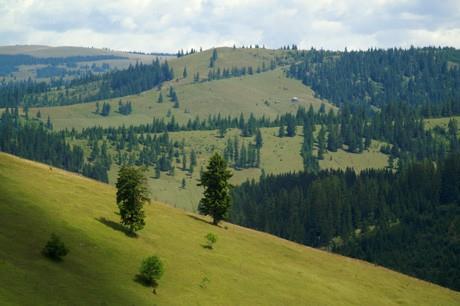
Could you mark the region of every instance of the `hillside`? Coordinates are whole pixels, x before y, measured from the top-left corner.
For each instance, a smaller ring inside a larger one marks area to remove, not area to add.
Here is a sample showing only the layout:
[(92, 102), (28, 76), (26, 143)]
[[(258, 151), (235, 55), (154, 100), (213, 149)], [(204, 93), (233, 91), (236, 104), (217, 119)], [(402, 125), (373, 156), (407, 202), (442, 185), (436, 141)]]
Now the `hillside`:
[(57, 46), (57, 47), (41, 45), (10, 45), (8, 46), (0, 46), (0, 54), (10, 55), (23, 54), (38, 57), (60, 57), (79, 56), (102, 55), (117, 55), (140, 61), (145, 60), (150, 61), (156, 57), (151, 55), (138, 54), (120, 51), (104, 49), (83, 47), (63, 46)]
[[(227, 141), (238, 137), (239, 141), (247, 145), (255, 140), (251, 137), (241, 137), (238, 129), (232, 129), (227, 132), (224, 138), (217, 138), (218, 131), (184, 131), (168, 133), (172, 141), (184, 142), (188, 155), (193, 148), (197, 155), (197, 170), (191, 175), (186, 171), (182, 170), (182, 162), (175, 162), (175, 175), (171, 176), (164, 173), (160, 179), (154, 178), (154, 167), (148, 167), (148, 185), (155, 199), (189, 211), (195, 211), (199, 200), (202, 196), (202, 189), (197, 186), (201, 167), (205, 167), (208, 160), (214, 151), (224, 152)], [(264, 143), (261, 149), (260, 168), (241, 169), (235, 172), (230, 182), (236, 186), (250, 179), (258, 180), (263, 170), (267, 174), (279, 174), (289, 172), (298, 172), (303, 170), (303, 163), (300, 153), (302, 142), (301, 127), (297, 127), (298, 134), (294, 137), (277, 137), (277, 128), (260, 128)], [(324, 159), (320, 161), (321, 169), (345, 169), (352, 166), (357, 172), (365, 169), (374, 168), (386, 168), (388, 156), (379, 151), (381, 143), (374, 140), (372, 146), (361, 154), (350, 153), (343, 150), (335, 152), (327, 152)], [(119, 167), (114, 164), (109, 172), (109, 180), (111, 184), (115, 184)], [(186, 180), (186, 188), (181, 187), (182, 178)], [(116, 157), (116, 151), (112, 149), (111, 154)]]
[[(306, 304), (323, 305), (458, 305), (460, 301), (459, 293), (369, 264), (298, 245), (269, 235), (224, 223), (226, 229), (212, 226), (200, 218), (155, 202), (147, 206), (147, 225), (137, 239), (127, 237), (118, 230), (114, 199), (115, 190), (109, 186), (44, 165), (0, 154), (0, 202), (1, 208), (0, 255), (0, 283), (0, 304), (17, 305), (35, 304), (40, 305), (76, 304), (133, 305), (298, 305)], [(166, 271), (155, 296), (151, 291), (133, 280), (141, 259), (152, 254), (157, 254), (165, 261)], [(52, 231), (61, 236), (71, 250), (63, 263), (52, 263), (40, 255), (40, 250)], [(220, 237), (215, 249), (210, 251), (201, 247), (204, 235), (209, 232), (215, 232)]]
[[(159, 90), (155, 88), (135, 95), (112, 99), (99, 101), (100, 105), (105, 102), (110, 103), (113, 110), (109, 116), (103, 117), (95, 113), (96, 102), (53, 107), (45, 107), (39, 108), (45, 120), (49, 114), (56, 129), (73, 128), (79, 129), (96, 125), (106, 126), (137, 125), (151, 122), (153, 118), (165, 118), (169, 112), (180, 122), (185, 122), (196, 117), (205, 118), (209, 115), (220, 113), (224, 115), (239, 116), (241, 112), (248, 116), (252, 112), (258, 116), (266, 115), (272, 118), (288, 112), (295, 112), (300, 105), (307, 108), (311, 105), (317, 110), (324, 102), (326, 109), (335, 108), (325, 100), (317, 99), (309, 87), (303, 85), (300, 81), (287, 77), (282, 69), (268, 70), (263, 72), (216, 80), (206, 81), (209, 70), (209, 61), (213, 51), (208, 50), (179, 58), (167, 59), (174, 71), (175, 77), (173, 81), (164, 83), (161, 91), (164, 98), (164, 103), (157, 103), (159, 95)], [(217, 48), (218, 57), (213, 70), (236, 67), (241, 68), (251, 67), (255, 70), (265, 65), (267, 70), (271, 62), (278, 58), (278, 62), (282, 62), (283, 56), (283, 50)], [(124, 101), (132, 101), (133, 111), (128, 117), (115, 112), (120, 99)], [(176, 90), (179, 101), (179, 108), (174, 108), (168, 96), (168, 91), (171, 86)], [(200, 75), (200, 82), (194, 82), (193, 78), (197, 71)], [(30, 113), (35, 114), (38, 108), (31, 108)], [(291, 102), (292, 97), (297, 97), (299, 101)], [(184, 67), (187, 71), (187, 77), (183, 77)]]
[[(146, 54), (138, 54), (126, 52), (104, 49), (79, 47), (63, 46), (55, 47), (39, 45), (14, 45), (9, 46), (0, 46), (0, 58), (4, 57), (6, 61), (1, 64), (11, 64), (11, 62), (16, 62), (10, 73), (0, 70), (0, 77), (8, 81), (13, 80), (26, 80), (29, 78), (40, 81), (49, 81), (51, 77), (58, 78), (62, 76), (66, 79), (71, 79), (79, 76), (89, 71), (96, 73), (104, 72), (115, 69), (125, 69), (139, 62), (149, 64), (158, 57), (163, 60), (170, 57)], [(40, 63), (47, 59), (56, 59), (60, 64)], [(20, 57), (25, 55), (31, 57), (24, 62), (24, 58)], [(39, 62), (38, 64), (29, 64), (34, 59)]]

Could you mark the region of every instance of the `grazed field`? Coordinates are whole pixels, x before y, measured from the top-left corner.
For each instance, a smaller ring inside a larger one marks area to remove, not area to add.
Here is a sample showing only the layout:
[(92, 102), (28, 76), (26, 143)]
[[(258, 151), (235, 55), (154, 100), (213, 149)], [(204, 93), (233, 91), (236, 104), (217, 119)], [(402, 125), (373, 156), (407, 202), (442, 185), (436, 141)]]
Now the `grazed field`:
[[(171, 139), (180, 142), (184, 141), (188, 160), (191, 149), (196, 151), (198, 164), (192, 176), (186, 171), (182, 171), (182, 163), (175, 163), (175, 173), (173, 177), (163, 172), (159, 180), (154, 177), (154, 168), (150, 167), (148, 171), (148, 179), (150, 190), (154, 199), (190, 211), (195, 211), (202, 194), (202, 188), (197, 186), (201, 167), (205, 168), (208, 160), (214, 151), (222, 153), (229, 138), (239, 137), (239, 142), (247, 144), (254, 142), (254, 138), (244, 138), (240, 136), (240, 130), (232, 129), (227, 132), (224, 138), (217, 138), (217, 131), (194, 131), (174, 132), (168, 133)], [(285, 137), (281, 138), (277, 136), (278, 128), (261, 128), (264, 145), (261, 150), (261, 168), (254, 168), (238, 170), (233, 170), (232, 184), (237, 185), (249, 179), (258, 180), (263, 170), (268, 174), (275, 174), (303, 171), (303, 162), (300, 153), (302, 141), (301, 127), (297, 127), (298, 132), (295, 137)], [(335, 152), (328, 152), (320, 163), (321, 169), (344, 169), (352, 167), (359, 171), (369, 168), (383, 168), (387, 166), (387, 155), (380, 153), (379, 148), (381, 144), (377, 141), (373, 141), (371, 148), (360, 154), (349, 153), (342, 150)], [(118, 167), (113, 166), (109, 174), (110, 183), (114, 184), (117, 177)], [(186, 180), (186, 187), (182, 188), (182, 179)]]
[[(118, 217), (115, 213), (115, 191), (112, 187), (57, 169), (50, 170), (48, 166), (24, 160), (0, 153), (0, 242), (2, 246), (0, 250), (0, 304), (11, 305), (272, 305), (458, 305), (460, 301), (459, 293), (370, 264), (306, 247), (262, 233), (229, 224), (218, 227), (212, 226), (201, 218), (156, 202), (146, 206), (147, 224), (137, 239), (128, 237), (117, 227)], [(154, 296), (151, 290), (134, 281), (141, 259), (154, 254), (159, 255), (165, 264), (165, 273)], [(71, 250), (63, 262), (57, 264), (42, 257), (40, 250), (52, 232), (57, 233)], [(201, 247), (208, 232), (216, 233), (219, 239), (213, 251)]]
[[(243, 112), (247, 117), (251, 112), (258, 116), (269, 116), (273, 118), (277, 115), (296, 111), (299, 106), (309, 107), (311, 105), (318, 109), (323, 102), (327, 108), (334, 107), (324, 101), (314, 98), (312, 91), (297, 80), (286, 78), (281, 70), (277, 70), (255, 75), (238, 78), (233, 78), (201, 83), (179, 83), (172, 82), (180, 101), (180, 107), (175, 109), (167, 96), (168, 85), (163, 86), (164, 103), (157, 103), (159, 93), (158, 90), (150, 90), (137, 95), (109, 100), (112, 111), (109, 116), (103, 117), (95, 113), (96, 103), (90, 103), (65, 106), (39, 108), (44, 120), (49, 115), (56, 129), (73, 128), (80, 129), (86, 127), (98, 125), (106, 127), (110, 126), (133, 125), (148, 123), (154, 118), (167, 118), (168, 112), (180, 122), (185, 122), (198, 116), (203, 119), (212, 114), (217, 114), (238, 116)], [(116, 112), (119, 99), (126, 101), (131, 101), (133, 105), (133, 112), (127, 117)], [(294, 103), (290, 101), (293, 96), (299, 97), (299, 101)], [(37, 108), (31, 108), (30, 112), (33, 116), (37, 112)]]

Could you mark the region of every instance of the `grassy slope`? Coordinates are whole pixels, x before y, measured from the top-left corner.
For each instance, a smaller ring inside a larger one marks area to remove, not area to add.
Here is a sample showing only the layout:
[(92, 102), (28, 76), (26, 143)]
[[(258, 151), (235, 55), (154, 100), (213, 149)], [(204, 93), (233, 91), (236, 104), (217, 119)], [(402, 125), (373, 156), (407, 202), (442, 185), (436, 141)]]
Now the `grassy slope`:
[[(228, 139), (239, 135), (239, 130), (234, 129), (228, 131), (223, 139), (217, 137), (217, 131), (189, 131), (168, 133), (172, 139), (179, 142), (184, 141), (187, 154), (187, 162), (189, 162), (189, 152), (193, 148), (197, 154), (198, 164), (193, 175), (189, 176), (187, 171), (181, 171), (182, 163), (175, 163), (175, 176), (170, 176), (163, 172), (159, 180), (154, 178), (154, 169), (150, 167), (148, 180), (150, 189), (154, 198), (158, 200), (189, 211), (195, 211), (202, 194), (202, 189), (196, 185), (199, 177), (199, 171), (201, 166), (205, 167), (208, 160), (214, 151), (223, 152)], [(294, 137), (288, 137), (280, 138), (276, 136), (279, 128), (261, 128), (264, 144), (261, 150), (261, 169), (253, 168), (235, 171), (231, 183), (237, 185), (249, 179), (259, 180), (262, 168), (268, 174), (276, 174), (299, 171), (303, 170), (303, 163), (300, 153), (302, 141), (301, 127), (298, 127), (298, 134)], [(387, 164), (387, 156), (379, 152), (380, 143), (374, 140), (371, 148), (361, 154), (353, 154), (342, 150), (326, 153), (324, 160), (320, 161), (321, 168), (344, 169), (351, 166), (358, 171), (369, 168), (384, 168)], [(116, 180), (118, 169), (115, 164), (109, 173), (110, 182), (114, 184)], [(247, 138), (239, 137), (239, 142), (247, 145), (251, 142), (254, 143), (254, 138)], [(186, 189), (180, 188), (183, 177), (186, 181)]]
[[(169, 110), (175, 115), (178, 120), (183, 122), (198, 116), (204, 118), (211, 114), (221, 113), (227, 115), (238, 115), (242, 112), (249, 116), (251, 112), (259, 116), (264, 115), (273, 117), (277, 115), (297, 110), (298, 104), (307, 107), (312, 104), (316, 109), (324, 102), (328, 108), (333, 107), (325, 101), (314, 98), (312, 91), (297, 80), (286, 78), (281, 69), (239, 78), (233, 78), (208, 82), (192, 83), (193, 74), (198, 71), (202, 77), (207, 77), (211, 49), (203, 52), (169, 61), (175, 72), (178, 79), (163, 85), (164, 104), (156, 103), (159, 93), (156, 89), (147, 91), (137, 95), (121, 98), (133, 102), (133, 113), (127, 117), (114, 112), (117, 108), (118, 99), (111, 100), (112, 112), (110, 116), (104, 118), (94, 113), (95, 103), (80, 104), (68, 106), (47, 108), (40, 108), (45, 121), (49, 114), (57, 128), (81, 128), (94, 125), (113, 126), (146, 123), (151, 122), (153, 117), (165, 117)], [(270, 60), (276, 55), (280, 55), (282, 51), (259, 49), (246, 49), (218, 48), (219, 57), (216, 63), (216, 67), (225, 68), (251, 66), (255, 68), (265, 62), (268, 68)], [(180, 102), (180, 108), (175, 110), (167, 97), (167, 91), (170, 85), (175, 86)], [(184, 80), (181, 75), (185, 66), (188, 71), (188, 77)], [(299, 98), (299, 103), (292, 103), (291, 98), (295, 96)], [(31, 114), (35, 113), (37, 109), (31, 109)], [(184, 113), (187, 108), (191, 113)]]
[[(0, 304), (45, 305), (153, 305), (300, 305), (304, 304), (327, 305), (458, 305), (460, 301), (459, 293), (363, 262), (312, 249), (265, 234), (228, 224), (226, 229), (215, 227), (194, 216), (158, 203), (146, 206), (147, 225), (137, 239), (129, 238), (119, 231), (98, 221), (101, 217), (116, 222), (114, 195), (115, 191), (112, 187), (43, 165), (0, 154), (0, 203), (1, 207), (0, 256)], [(155, 296), (146, 288), (132, 280), (143, 257), (156, 253), (165, 261), (166, 271)], [(52, 263), (40, 255), (40, 250), (52, 231), (62, 236), (71, 251), (62, 263)], [(210, 251), (201, 247), (204, 235), (211, 231), (220, 236), (216, 248)], [(205, 277), (210, 282), (202, 282)]]

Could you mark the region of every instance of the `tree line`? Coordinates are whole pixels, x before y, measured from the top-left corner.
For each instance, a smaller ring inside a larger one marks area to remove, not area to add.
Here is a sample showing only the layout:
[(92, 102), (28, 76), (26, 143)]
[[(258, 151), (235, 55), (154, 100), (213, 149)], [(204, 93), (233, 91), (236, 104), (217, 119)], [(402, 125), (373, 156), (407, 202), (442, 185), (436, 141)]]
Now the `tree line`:
[(357, 175), (353, 169), (341, 170), (323, 170), (316, 173), (290, 173), (279, 175), (263, 175), (258, 183), (249, 181), (234, 189), (231, 221), (241, 225), (271, 233), (284, 238), (315, 247), (321, 247), (350, 256), (364, 259), (427, 280), (458, 290), (460, 286), (460, 275), (457, 268), (460, 264), (460, 221), (459, 217), (460, 205), (460, 153), (453, 153), (435, 163), (426, 160), (412, 163), (397, 172), (389, 170), (365, 170)]
[(137, 63), (124, 70), (116, 70), (101, 74), (93, 74), (90, 72), (84, 76), (68, 81), (64, 81), (61, 79), (55, 80), (50, 83), (29, 80), (20, 82), (4, 82), (0, 84), (0, 107), (15, 107), (20, 105), (37, 106), (66, 105), (112, 98), (135, 94), (145, 91), (173, 78), (174, 74), (167, 61), (161, 62), (157, 59), (150, 64)]
[(370, 49), (366, 51), (356, 51), (334, 52), (315, 49), (294, 53), (298, 61), (290, 65), (287, 75), (298, 79), (312, 88), (319, 97), (326, 99), (339, 106), (357, 103), (364, 103), (381, 108), (390, 103), (397, 101), (410, 105), (425, 116), (449, 116), (460, 113), (460, 94), (458, 90), (460, 81), (459, 55), (460, 51), (452, 48), (436, 48), (432, 47), (418, 48), (413, 47), (409, 49)]

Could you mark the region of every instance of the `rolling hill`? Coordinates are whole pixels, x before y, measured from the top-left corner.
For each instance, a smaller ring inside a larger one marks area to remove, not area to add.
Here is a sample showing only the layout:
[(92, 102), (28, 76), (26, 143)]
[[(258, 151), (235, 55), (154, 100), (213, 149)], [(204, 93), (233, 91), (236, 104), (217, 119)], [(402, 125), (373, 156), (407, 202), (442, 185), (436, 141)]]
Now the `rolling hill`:
[[(105, 70), (100, 70), (102, 63), (111, 69), (125, 69), (137, 62), (149, 64), (158, 57), (163, 60), (171, 57), (164, 55), (142, 54), (103, 49), (82, 47), (62, 46), (55, 47), (40, 45), (11, 45), (9, 46), (0, 46), (0, 56), (30, 56), (39, 60), (54, 58), (59, 59), (64, 62), (73, 57), (82, 57), (71, 65), (65, 63), (49, 65), (50, 64), (35, 64), (21, 63), (21, 59), (17, 59), (17, 70), (7, 74), (0, 75), (5, 81), (16, 80), (26, 80), (29, 78), (40, 81), (49, 81), (52, 77), (57, 78), (64, 72), (65, 79), (72, 79), (81, 72), (92, 71), (94, 74)], [(39, 72), (44, 69), (61, 69), (58, 73), (54, 72), (46, 76), (42, 76)], [(75, 73), (73, 77), (71, 75), (71, 71)]]
[[(206, 81), (209, 69), (209, 60), (213, 50), (208, 50), (198, 53), (168, 60), (174, 71), (175, 79), (162, 85), (163, 103), (157, 103), (160, 90), (156, 88), (135, 95), (100, 101), (99, 103), (107, 102), (111, 104), (113, 110), (109, 116), (103, 117), (95, 113), (96, 102), (52, 107), (41, 107), (42, 118), (46, 119), (49, 114), (56, 129), (71, 128), (79, 129), (96, 125), (106, 126), (137, 125), (151, 122), (153, 118), (164, 118), (169, 113), (173, 114), (180, 123), (196, 117), (205, 118), (209, 115), (220, 113), (224, 115), (238, 116), (243, 112), (247, 117), (251, 112), (258, 116), (266, 115), (273, 118), (284, 113), (296, 111), (299, 106), (309, 107), (311, 105), (317, 110), (324, 102), (326, 109), (335, 108), (325, 100), (316, 99), (311, 89), (303, 85), (300, 81), (287, 77), (282, 69), (269, 70), (259, 73), (210, 81)], [(252, 67), (256, 69), (264, 65), (268, 66), (276, 57), (280, 63), (284, 54), (282, 50), (229, 48), (217, 48), (218, 58), (213, 69)], [(133, 111), (128, 117), (115, 112), (120, 99), (124, 101), (132, 101)], [(176, 90), (180, 103), (180, 107), (175, 109), (167, 96), (168, 90), (171, 85)], [(193, 82), (193, 76), (197, 72), (201, 75), (200, 82)], [(35, 114), (39, 109), (31, 107), (30, 114)], [(182, 74), (185, 67), (188, 75), (184, 78)], [(296, 102), (291, 101), (294, 96), (298, 98)]]
[[(170, 132), (169, 136), (173, 141), (184, 142), (187, 154), (193, 149), (197, 155), (197, 163), (196, 170), (191, 176), (187, 171), (183, 171), (181, 162), (175, 162), (175, 175), (171, 176), (164, 173), (159, 179), (154, 178), (154, 167), (148, 167), (148, 185), (155, 199), (189, 211), (195, 211), (202, 194), (202, 189), (197, 186), (201, 167), (205, 167), (208, 160), (214, 151), (223, 152), (228, 140), (238, 137), (239, 141), (247, 145), (254, 141), (252, 137), (248, 138), (241, 137), (239, 129), (230, 129), (223, 138), (217, 137), (218, 131), (190, 131)], [(234, 172), (231, 183), (238, 185), (249, 179), (258, 180), (263, 170), (266, 174), (278, 174), (290, 172), (298, 172), (303, 170), (303, 163), (300, 153), (302, 142), (301, 127), (298, 127), (296, 137), (277, 137), (277, 128), (261, 128), (264, 144), (261, 149), (261, 161), (260, 168), (241, 169)], [(324, 159), (320, 161), (320, 168), (325, 169), (345, 169), (352, 166), (357, 172), (365, 169), (374, 168), (386, 168), (388, 156), (379, 151), (381, 143), (373, 140), (372, 147), (360, 154), (350, 153), (341, 149), (336, 152), (327, 152)], [(117, 177), (118, 165), (113, 165), (109, 173), (109, 182), (114, 185)], [(186, 188), (181, 187), (182, 179), (186, 180)], [(116, 150), (111, 150), (112, 156), (116, 156)]]
[[(210, 225), (204, 218), (157, 203), (146, 206), (147, 225), (137, 238), (128, 238), (118, 227), (114, 199), (115, 191), (112, 187), (54, 168), (0, 153), (0, 204), (1, 208), (0, 255), (0, 304), (13, 305), (60, 305), (64, 304), (87, 305), (312, 305), (458, 305), (460, 301), (459, 293), (370, 264), (306, 247), (265, 234), (229, 224), (218, 227)], [(134, 281), (140, 261), (151, 254), (158, 254), (165, 261), (166, 270), (155, 295), (147, 288)], [(58, 233), (71, 251), (62, 263), (51, 262), (40, 255), (40, 250), (52, 232)], [(201, 247), (207, 232), (215, 232), (220, 237), (213, 251)]]

